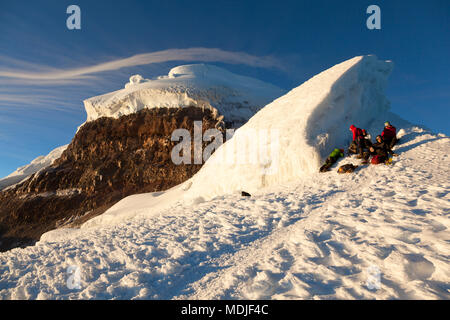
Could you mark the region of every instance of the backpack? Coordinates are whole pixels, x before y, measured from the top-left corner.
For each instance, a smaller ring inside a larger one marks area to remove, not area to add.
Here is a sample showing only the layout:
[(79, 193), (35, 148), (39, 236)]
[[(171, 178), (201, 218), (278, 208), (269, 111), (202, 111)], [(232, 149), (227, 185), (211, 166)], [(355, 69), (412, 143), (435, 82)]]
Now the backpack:
[(350, 173), (354, 172), (354, 170), (359, 166), (355, 166), (352, 164), (347, 164), (340, 166), (337, 172), (340, 173)]
[(371, 160), (371, 164), (375, 164), (373, 165), (384, 163), (384, 161), (385, 161), (383, 156), (379, 155), (375, 155)]

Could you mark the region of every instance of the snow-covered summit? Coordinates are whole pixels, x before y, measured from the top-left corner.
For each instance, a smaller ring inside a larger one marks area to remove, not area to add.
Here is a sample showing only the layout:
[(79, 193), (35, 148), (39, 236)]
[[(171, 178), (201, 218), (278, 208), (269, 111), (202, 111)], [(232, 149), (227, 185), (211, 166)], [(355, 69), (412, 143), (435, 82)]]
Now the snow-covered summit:
[(158, 77), (153, 80), (145, 79), (140, 75), (133, 75), (123, 89), (102, 95), (90, 98), (84, 101), (88, 122), (104, 116), (117, 118), (121, 116), (136, 112), (145, 108), (163, 107), (174, 108), (196, 106), (215, 110), (227, 120), (242, 123), (246, 121), (265, 105), (285, 92), (281, 89), (275, 86), (256, 79), (235, 74), (213, 65), (197, 64), (179, 66), (171, 69), (168, 75)]

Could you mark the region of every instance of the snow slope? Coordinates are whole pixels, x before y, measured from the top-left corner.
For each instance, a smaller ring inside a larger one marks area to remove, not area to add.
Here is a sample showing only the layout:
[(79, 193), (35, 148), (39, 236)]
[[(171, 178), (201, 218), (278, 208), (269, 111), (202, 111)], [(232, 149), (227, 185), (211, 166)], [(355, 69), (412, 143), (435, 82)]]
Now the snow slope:
[(69, 145), (65, 145), (54, 149), (48, 155), (44, 156), (40, 156), (33, 160), (30, 164), (20, 167), (13, 172), (9, 175), (1, 179), (0, 180), (0, 190), (1, 190), (14, 185), (26, 179), (31, 175), (49, 166), (57, 159), (58, 159), (67, 147)]
[[(141, 205), (141, 214), (120, 224), (83, 229), (60, 238), (40, 241), (37, 245), (0, 254), (0, 299), (243, 299), (446, 299), (450, 298), (450, 236), (449, 227), (450, 197), (449, 160), (450, 139), (412, 126), (403, 126), (403, 137), (396, 150), (400, 155), (391, 166), (367, 166), (350, 175), (339, 175), (334, 170), (324, 174), (314, 173), (305, 179), (284, 183), (258, 191), (249, 198), (234, 194), (226, 195), (198, 204), (177, 203), (154, 214)], [(68, 289), (69, 266), (79, 266), (80, 289)], [(373, 281), (373, 270), (379, 272), (379, 283)], [(357, 161), (346, 157), (339, 164)]]
[(121, 116), (136, 112), (144, 108), (165, 107), (172, 108), (192, 106), (197, 106), (211, 109), (224, 116), (226, 120), (242, 123), (248, 120), (254, 113), (277, 97), (285, 93), (282, 89), (259, 80), (234, 74), (226, 70), (212, 65), (198, 64), (178, 66), (170, 70), (168, 76), (161, 76), (153, 80), (144, 79), (140, 74), (132, 76), (124, 89), (88, 99), (84, 101), (88, 122), (104, 116), (117, 118)]

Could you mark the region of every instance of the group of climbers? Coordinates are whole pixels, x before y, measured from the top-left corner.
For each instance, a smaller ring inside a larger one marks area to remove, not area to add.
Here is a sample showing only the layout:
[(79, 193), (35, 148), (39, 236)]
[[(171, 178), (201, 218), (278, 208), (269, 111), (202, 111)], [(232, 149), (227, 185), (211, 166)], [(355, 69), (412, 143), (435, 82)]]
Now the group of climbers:
[[(396, 135), (396, 128), (391, 125), (389, 121), (384, 122), (384, 129), (382, 133), (376, 137), (376, 142), (372, 144), (370, 137), (366, 131), (355, 126), (351, 125), (349, 129), (353, 135), (353, 139), (348, 149), (348, 154), (357, 154), (357, 158), (363, 160), (362, 164), (367, 164), (370, 157), (372, 157), (371, 162), (373, 164), (385, 163), (389, 162), (390, 156), (398, 156), (392, 150), (393, 146), (398, 142)], [(344, 157), (344, 149), (335, 149), (326, 160), (325, 164), (320, 168), (320, 172), (326, 172), (340, 157)]]

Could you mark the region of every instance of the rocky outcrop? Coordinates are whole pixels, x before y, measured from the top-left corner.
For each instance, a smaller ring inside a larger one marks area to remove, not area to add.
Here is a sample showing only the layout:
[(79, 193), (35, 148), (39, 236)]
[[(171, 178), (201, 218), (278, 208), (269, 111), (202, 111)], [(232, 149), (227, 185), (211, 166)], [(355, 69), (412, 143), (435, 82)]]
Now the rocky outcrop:
[(171, 159), (171, 150), (177, 142), (171, 142), (172, 132), (176, 129), (188, 129), (193, 136), (193, 121), (202, 121), (202, 131), (217, 127), (218, 117), (209, 110), (193, 107), (184, 108), (160, 108), (146, 109), (117, 119), (104, 117), (84, 124), (79, 130), (70, 144), (60, 157), (51, 166), (32, 175), (29, 179), (0, 193), (0, 252), (14, 247), (28, 245), (38, 240), (43, 233), (61, 226), (76, 226), (97, 215), (102, 213), (125, 196), (136, 193), (162, 191), (179, 184), (191, 177), (200, 169), (201, 164), (174, 164)]

